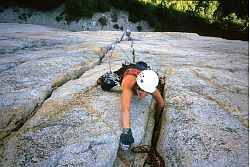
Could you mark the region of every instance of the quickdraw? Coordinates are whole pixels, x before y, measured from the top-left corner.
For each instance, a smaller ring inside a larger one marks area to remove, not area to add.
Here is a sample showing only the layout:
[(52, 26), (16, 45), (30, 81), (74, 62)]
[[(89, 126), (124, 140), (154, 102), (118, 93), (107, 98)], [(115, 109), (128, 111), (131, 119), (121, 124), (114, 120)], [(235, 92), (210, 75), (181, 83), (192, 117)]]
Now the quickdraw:
[(148, 153), (148, 157), (150, 162), (148, 163), (152, 166), (150, 167), (165, 167), (165, 162), (164, 160), (157, 151), (158, 150), (150, 148), (146, 145), (142, 145), (134, 147), (131, 150), (132, 152), (137, 153)]

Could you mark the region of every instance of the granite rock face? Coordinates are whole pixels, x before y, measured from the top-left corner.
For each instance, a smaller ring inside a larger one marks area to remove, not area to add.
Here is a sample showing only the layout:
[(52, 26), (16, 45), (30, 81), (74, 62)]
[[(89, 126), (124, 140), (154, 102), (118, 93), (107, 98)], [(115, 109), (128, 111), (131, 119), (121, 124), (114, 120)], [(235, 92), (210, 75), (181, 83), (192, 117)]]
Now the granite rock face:
[[(248, 151), (248, 122), (249, 118), (248, 111), (248, 93), (249, 85), (248, 81), (249, 57), (248, 42), (228, 40), (217, 38), (205, 37), (187, 33), (168, 33), (132, 32), (132, 41), (126, 40), (125, 36), (120, 42), (123, 32), (110, 32), (106, 31), (88, 32), (71, 32), (58, 30), (35, 25), (13, 24), (7, 24), (1, 23), (0, 42), (0, 80), (0, 166), (93, 166), (97, 167), (118, 166), (142, 166), (143, 162), (139, 161), (137, 155), (129, 153), (130, 161), (119, 158), (119, 138), (121, 131), (121, 111), (120, 100), (121, 89), (118, 85), (110, 91), (103, 91), (96, 83), (97, 78), (111, 69), (113, 71), (119, 68), (124, 61), (133, 61), (133, 48), (136, 61), (146, 61), (161, 76), (166, 76), (166, 82), (164, 96), (166, 105), (164, 109), (161, 131), (157, 149), (164, 159), (166, 166), (190, 167), (199, 166), (248, 166), (249, 162)], [(149, 143), (145, 138), (151, 134), (154, 101), (149, 96), (142, 100), (134, 96), (131, 103), (131, 126), (135, 141), (134, 145)]]

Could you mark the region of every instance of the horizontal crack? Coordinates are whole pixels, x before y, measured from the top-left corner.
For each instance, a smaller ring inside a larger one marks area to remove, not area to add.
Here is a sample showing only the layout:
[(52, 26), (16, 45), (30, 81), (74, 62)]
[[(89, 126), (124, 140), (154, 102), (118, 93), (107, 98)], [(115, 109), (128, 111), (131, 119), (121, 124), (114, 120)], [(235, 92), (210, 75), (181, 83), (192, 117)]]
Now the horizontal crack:
[[(237, 109), (236, 109), (225, 103), (224, 103), (221, 101), (209, 95), (193, 89), (191, 88), (189, 88), (189, 91), (192, 92), (196, 93), (204, 97), (209, 100), (213, 101), (214, 102), (219, 106), (228, 112), (232, 114), (233, 113), (238, 113), (241, 111)], [(238, 116), (236, 117), (243, 126), (248, 128), (249, 126), (248, 120), (243, 120), (245, 119), (239, 118)]]
[(216, 88), (218, 88), (226, 91), (231, 93), (235, 93), (245, 95), (249, 96), (248, 95), (248, 93), (239, 92), (238, 90), (234, 90), (219, 84), (215, 82), (211, 79), (207, 77), (204, 75), (203, 75), (196, 70), (197, 69), (192, 68), (191, 69), (195, 76), (196, 76), (207, 82), (209, 84)]

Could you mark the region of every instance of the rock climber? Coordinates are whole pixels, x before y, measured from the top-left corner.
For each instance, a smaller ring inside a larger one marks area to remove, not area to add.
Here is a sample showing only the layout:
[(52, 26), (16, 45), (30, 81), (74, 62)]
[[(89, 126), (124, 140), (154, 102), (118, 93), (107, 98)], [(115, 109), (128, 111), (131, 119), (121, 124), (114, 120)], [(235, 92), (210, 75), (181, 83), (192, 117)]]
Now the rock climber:
[(160, 87), (158, 75), (152, 70), (150, 68), (145, 62), (140, 61), (136, 63), (132, 63), (128, 65), (123, 65), (123, 67), (118, 70), (114, 72), (109, 72), (100, 77), (96, 82), (105, 90), (109, 90), (113, 87), (120, 83), (122, 88), (121, 98), (122, 120), (122, 126), (123, 130), (120, 136), (120, 142), (122, 151), (127, 151), (130, 147), (134, 141), (130, 124), (130, 111), (131, 99), (133, 95), (137, 95), (141, 99), (151, 94), (156, 103), (155, 116), (156, 123), (160, 118), (162, 111), (164, 107), (164, 101), (158, 88), (156, 87)]

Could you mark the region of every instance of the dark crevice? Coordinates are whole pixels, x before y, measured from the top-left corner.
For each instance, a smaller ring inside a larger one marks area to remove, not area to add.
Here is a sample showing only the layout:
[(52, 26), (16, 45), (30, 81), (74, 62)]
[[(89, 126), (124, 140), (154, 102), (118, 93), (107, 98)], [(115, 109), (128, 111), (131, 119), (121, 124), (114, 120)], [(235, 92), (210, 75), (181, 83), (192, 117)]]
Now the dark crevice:
[(113, 46), (109, 45), (105, 47), (102, 47), (101, 50), (101, 55), (98, 56), (100, 56), (100, 60), (98, 65), (101, 65), (102, 61), (105, 57), (108, 52), (113, 48), (111, 47)]
[[(151, 150), (156, 153), (155, 154), (154, 156), (158, 159), (158, 162), (154, 162), (160, 166), (165, 166), (165, 164), (164, 160), (158, 152), (157, 150), (157, 146), (161, 130), (162, 119), (163, 115), (164, 108), (163, 108), (159, 116), (156, 116), (155, 114), (155, 121), (153, 131), (151, 142), (151, 145), (150, 152)], [(158, 86), (157, 87), (160, 92), (163, 99), (165, 102), (165, 86), (166, 80), (165, 75), (164, 77), (160, 77)], [(157, 104), (156, 104), (155, 109), (156, 111), (157, 105)], [(150, 157), (149, 154), (148, 156)]]
[[(156, 149), (158, 141), (161, 128), (162, 116), (163, 110), (162, 110), (159, 116), (157, 117), (159, 118), (155, 117), (155, 123), (153, 131), (151, 145), (151, 149)], [(157, 87), (160, 92), (163, 99), (164, 99), (165, 95), (164, 91), (165, 85), (165, 75), (164, 77), (160, 77), (159, 82), (159, 83), (158, 87)], [(155, 109), (156, 111), (157, 105), (156, 103)]]
[(7, 65), (8, 67), (0, 69), (0, 73), (5, 72), (3, 71), (7, 71), (20, 65), (22, 65), (22, 64), (27, 62), (27, 60), (22, 60), (24, 61), (16, 62), (11, 62), (0, 64), (0, 66), (4, 66), (6, 63), (6, 67)]

